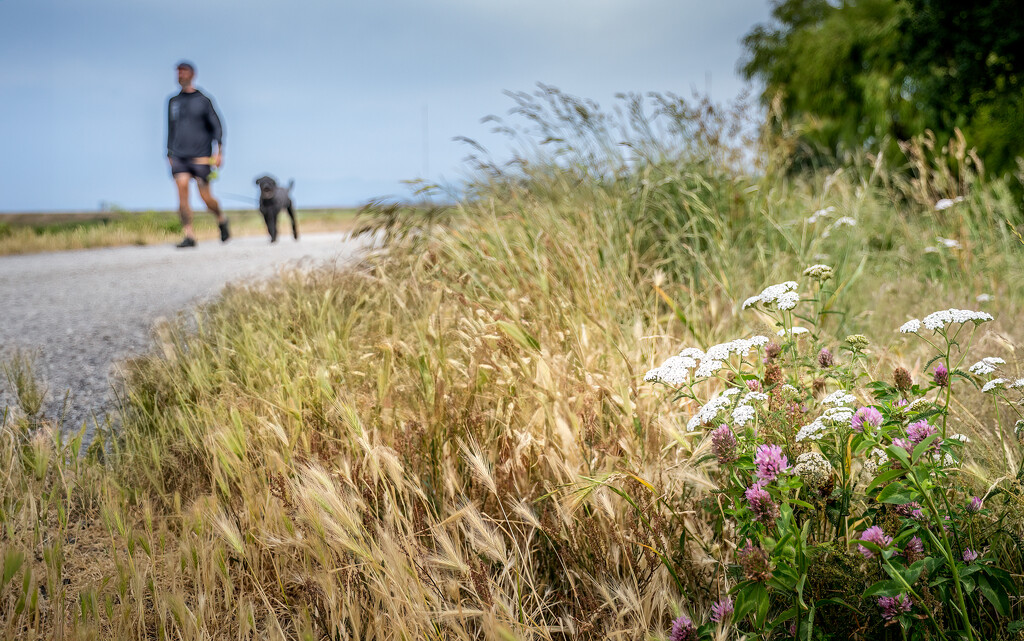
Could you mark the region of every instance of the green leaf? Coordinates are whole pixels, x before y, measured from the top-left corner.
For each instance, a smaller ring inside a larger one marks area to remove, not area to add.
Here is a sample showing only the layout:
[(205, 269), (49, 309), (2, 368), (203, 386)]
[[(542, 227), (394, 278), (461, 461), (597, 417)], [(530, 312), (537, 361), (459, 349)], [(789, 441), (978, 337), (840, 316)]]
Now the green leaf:
[(905, 468), (909, 468), (911, 466), (908, 454), (903, 448), (894, 445), (890, 445), (885, 448), (886, 453), (892, 458), (899, 460)]
[(756, 593), (756, 589), (760, 584), (753, 582), (748, 582), (745, 584), (740, 584), (735, 591), (735, 602), (734, 617), (736, 621), (742, 620), (746, 615), (757, 607), (758, 603)]
[(924, 452), (931, 447), (935, 440), (940, 436), (936, 433), (929, 436), (916, 446), (914, 448), (912, 456), (913, 460), (915, 461), (919, 460)]
[(3, 560), (3, 567), (2, 580), (0, 580), (0, 588), (8, 584), (23, 564), (24, 560), (24, 553), (19, 550), (10, 549), (5, 552)]
[(977, 577), (977, 584), (980, 591), (1001, 616), (1009, 616), (1010, 605), (1007, 593), (1004, 589), (997, 589), (993, 587), (986, 576), (983, 574)]
[(765, 623), (770, 603), (770, 599), (766, 587), (758, 583), (760, 589), (757, 595), (758, 602), (757, 607), (757, 615), (755, 625), (758, 627), (763, 627)]
[(882, 596), (891, 597), (896, 595), (903, 591), (903, 587), (898, 581), (890, 579), (879, 581), (871, 586), (863, 593), (862, 597), (866, 599), (873, 596)]
[(876, 498), (877, 502), (901, 505), (913, 501), (916, 496), (916, 492), (909, 488), (897, 483), (891, 483), (882, 489)]
[(884, 484), (894, 479), (901, 477), (907, 473), (907, 469), (899, 469), (895, 470), (889, 470), (878, 475), (869, 485), (866, 491), (869, 494), (876, 486)]
[(810, 504), (801, 500), (793, 498), (788, 499), (788, 503), (802, 507), (807, 509), (812, 510), (815, 508)]
[(793, 606), (779, 614), (772, 622), (770, 626), (771, 629), (775, 629), (781, 624), (796, 616), (796, 607)]

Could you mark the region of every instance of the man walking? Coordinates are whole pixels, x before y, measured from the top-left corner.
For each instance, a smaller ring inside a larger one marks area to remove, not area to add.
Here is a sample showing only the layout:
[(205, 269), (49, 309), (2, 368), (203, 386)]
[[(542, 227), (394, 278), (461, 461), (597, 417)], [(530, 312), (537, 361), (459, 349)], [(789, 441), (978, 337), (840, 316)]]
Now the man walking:
[[(192, 224), (192, 212), (189, 201), (189, 181), (195, 178), (200, 196), (211, 213), (217, 217), (222, 242), (227, 241), (230, 236), (228, 221), (210, 190), (209, 177), (213, 167), (220, 167), (223, 159), (223, 130), (221, 121), (210, 99), (194, 87), (195, 67), (191, 62), (183, 61), (177, 65), (178, 82), (182, 91), (170, 99), (168, 105), (168, 135), (167, 152), (172, 175), (177, 187), (179, 202), (179, 212), (185, 238), (176, 247), (181, 248), (195, 247), (197, 243)], [(218, 147), (213, 153), (213, 141)]]

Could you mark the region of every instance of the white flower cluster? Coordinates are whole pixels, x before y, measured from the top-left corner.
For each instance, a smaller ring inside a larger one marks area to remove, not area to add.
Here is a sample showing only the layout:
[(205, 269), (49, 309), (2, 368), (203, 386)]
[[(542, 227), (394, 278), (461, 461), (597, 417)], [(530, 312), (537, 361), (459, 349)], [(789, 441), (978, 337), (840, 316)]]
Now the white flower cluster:
[(805, 482), (814, 487), (818, 487), (825, 483), (832, 476), (832, 467), (828, 460), (821, 454), (817, 452), (811, 451), (799, 455), (794, 469), (794, 473), (800, 476)]
[(987, 293), (983, 293), (976, 296), (976, 301), (980, 303), (990, 302), (993, 300), (993, 296)]
[(824, 422), (821, 417), (808, 424), (803, 425), (797, 433), (795, 437), (796, 442), (801, 442), (805, 440), (818, 440), (823, 436), (827, 426)]
[(833, 276), (833, 270), (830, 266), (822, 264), (817, 264), (807, 268), (803, 271), (803, 275), (808, 276), (817, 280), (822, 281), (827, 280)]
[(937, 240), (940, 244), (949, 249), (961, 249), (961, 244), (958, 240), (940, 237), (937, 237)]
[(949, 436), (948, 439), (956, 441), (965, 444), (970, 442), (970, 438), (963, 434), (957, 433)]
[(1012, 382), (1007, 379), (1001, 378), (994, 378), (984, 385), (981, 391), (985, 393), (998, 389), (1019, 389), (1024, 388), (1024, 378), (1020, 378), (1013, 381)]
[(768, 400), (768, 394), (763, 392), (755, 391), (750, 391), (745, 395), (741, 401), (741, 404), (748, 404), (752, 401), (758, 401), (762, 402)]
[(764, 336), (759, 335), (746, 339), (738, 339), (713, 346), (706, 353), (705, 357), (717, 360), (723, 360), (729, 357), (730, 354), (734, 354), (744, 357), (753, 349), (761, 347), (768, 343), (769, 339)]
[(723, 361), (705, 357), (704, 359), (701, 359), (700, 364), (695, 373), (696, 378), (707, 378), (713, 376), (718, 371), (725, 367), (725, 365)]
[(733, 422), (735, 426), (743, 426), (756, 418), (756, 409), (749, 404), (752, 402), (762, 402), (768, 400), (768, 396), (765, 392), (750, 391), (740, 400), (732, 414)]
[(922, 326), (933, 331), (943, 329), (947, 324), (972, 322), (979, 323), (993, 320), (992, 316), (985, 312), (950, 308), (950, 309), (933, 312), (921, 320), (913, 319), (902, 325), (899, 329), (900, 333), (917, 333)]
[(858, 401), (856, 397), (847, 393), (843, 390), (837, 390), (820, 401), (824, 404), (838, 406), (843, 405), (856, 404)]
[(794, 281), (788, 281), (783, 283), (772, 285), (766, 288), (758, 295), (748, 298), (743, 304), (743, 310), (760, 302), (766, 306), (774, 305), (781, 310), (786, 310), (793, 309), (799, 300), (799, 294), (795, 291), (799, 284)]
[(670, 357), (660, 366), (649, 370), (644, 377), (646, 382), (656, 381), (678, 386), (688, 383), (692, 371), (697, 368), (693, 375), (697, 378), (708, 378), (725, 366), (724, 361), (734, 354), (744, 357), (753, 349), (762, 347), (770, 341), (767, 337), (758, 335), (748, 339), (738, 339), (713, 346), (706, 352), (694, 347), (685, 348), (678, 355)]
[(816, 210), (811, 216), (806, 219), (809, 224), (814, 224), (821, 218), (826, 218), (836, 211), (836, 208), (833, 206), (829, 206), (822, 209)]
[(795, 441), (800, 442), (806, 440), (820, 440), (829, 427), (849, 425), (854, 414), (854, 410), (844, 404), (848, 403), (856, 403), (858, 399), (840, 390), (823, 399), (823, 404), (831, 404), (836, 406), (826, 409), (820, 416), (810, 423), (802, 426), (795, 436)]
[(1005, 360), (999, 357), (985, 357), (970, 367), (969, 371), (976, 375), (985, 375), (993, 373), (997, 370), (999, 365), (1005, 364)]
[(995, 378), (986, 383), (982, 388), (982, 393), (987, 393), (997, 389), (1003, 389), (1008, 381), (1003, 378)]
[(793, 327), (789, 330), (785, 329), (778, 330), (777, 334), (781, 337), (785, 337), (787, 333), (792, 336), (808, 333), (810, 331), (806, 328), (800, 327)]
[(647, 372), (644, 377), (644, 381), (657, 381), (672, 385), (678, 386), (686, 384), (689, 380), (691, 370), (697, 366), (697, 360), (690, 356), (677, 355), (669, 358), (660, 366), (652, 369)]
[(730, 388), (725, 390), (722, 394), (713, 398), (700, 409), (687, 423), (687, 431), (694, 431), (697, 427), (711, 422), (715, 420), (720, 412), (732, 405), (732, 397), (740, 392), (738, 388)]
[(917, 319), (912, 319), (902, 325), (899, 329), (899, 333), (917, 333), (921, 326), (921, 321)]
[(732, 414), (733, 423), (737, 426), (743, 426), (754, 419), (756, 416), (756, 411), (752, 406), (741, 404), (735, 408)]
[(888, 462), (888, 456), (882, 449), (875, 447), (867, 458), (864, 464), (864, 469), (870, 476), (874, 477), (877, 473), (879, 468)]
[(834, 407), (828, 409), (822, 414), (821, 419), (827, 423), (836, 426), (850, 423), (854, 414), (854, 410), (848, 407)]

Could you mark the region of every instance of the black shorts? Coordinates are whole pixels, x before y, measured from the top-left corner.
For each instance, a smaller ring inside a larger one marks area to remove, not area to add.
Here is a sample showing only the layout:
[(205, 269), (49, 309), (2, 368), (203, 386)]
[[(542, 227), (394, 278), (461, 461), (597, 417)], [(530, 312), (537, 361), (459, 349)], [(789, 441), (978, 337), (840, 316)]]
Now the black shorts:
[(186, 173), (191, 175), (201, 182), (207, 182), (212, 169), (211, 164), (200, 164), (191, 159), (169, 156), (172, 176), (182, 173)]

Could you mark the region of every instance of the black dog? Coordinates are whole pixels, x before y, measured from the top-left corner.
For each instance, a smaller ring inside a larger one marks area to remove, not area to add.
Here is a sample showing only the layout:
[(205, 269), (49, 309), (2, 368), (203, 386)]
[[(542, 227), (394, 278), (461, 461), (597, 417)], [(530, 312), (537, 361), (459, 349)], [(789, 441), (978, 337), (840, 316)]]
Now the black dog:
[(287, 188), (279, 187), (274, 179), (265, 175), (255, 179), (255, 184), (259, 186), (260, 191), (259, 204), (259, 209), (264, 218), (272, 243), (277, 241), (277, 218), (282, 209), (286, 209), (291, 219), (293, 235), (296, 241), (299, 237), (296, 217), (290, 193), (295, 181), (290, 181)]

